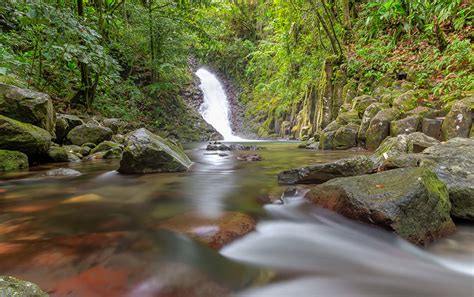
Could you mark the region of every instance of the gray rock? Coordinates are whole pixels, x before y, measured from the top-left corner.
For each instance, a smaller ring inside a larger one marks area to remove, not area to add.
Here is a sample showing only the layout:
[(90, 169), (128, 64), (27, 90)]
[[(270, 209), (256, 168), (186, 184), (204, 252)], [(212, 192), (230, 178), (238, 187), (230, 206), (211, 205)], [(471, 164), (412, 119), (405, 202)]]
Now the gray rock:
[(366, 95), (362, 95), (362, 96), (357, 97), (352, 100), (352, 109), (356, 111), (357, 111), (359, 116), (362, 117), (362, 116), (367, 108), (367, 107), (373, 103), (377, 102), (377, 100), (370, 96)]
[(368, 106), (363, 115), (360, 127), (358, 131), (358, 140), (365, 141), (366, 137), (366, 132), (369, 126), (371, 121), (380, 110), (384, 109), (389, 108), (389, 105), (384, 103), (372, 103), (372, 104)]
[(377, 149), (378, 147), (387, 136), (389, 136), (390, 128), (390, 123), (398, 118), (400, 114), (400, 111), (394, 108), (387, 108), (379, 111), (376, 115), (371, 121), (366, 133), (366, 148), (371, 151)]
[(88, 123), (86, 124), (80, 125), (74, 128), (68, 133), (67, 137), (70, 142), (75, 145), (82, 145), (89, 142), (97, 144), (103, 141), (111, 139), (113, 134), (111, 129), (103, 126), (92, 123)]
[(131, 174), (136, 173), (167, 172), (184, 171), (189, 169), (193, 163), (186, 155), (181, 148), (143, 128), (141, 128), (127, 135), (126, 144), (118, 171), (122, 173), (127, 173)]
[(115, 118), (107, 118), (102, 121), (102, 125), (111, 129), (115, 135), (116, 134), (123, 131), (122, 130), (126, 125), (126, 123), (119, 119)]
[(444, 120), (442, 126), (442, 140), (448, 140), (457, 137), (468, 137), (472, 123), (472, 118), (471, 107), (463, 102), (459, 101), (454, 104)]
[(332, 144), (332, 148), (338, 150), (348, 149), (356, 146), (357, 144), (357, 135), (359, 128), (359, 126), (355, 124), (349, 124), (347, 125), (342, 127), (337, 130), (334, 136), (334, 138)]
[(420, 118), (417, 116), (412, 116), (399, 120), (390, 122), (390, 135), (392, 136), (396, 136), (402, 134), (409, 134), (418, 131), (420, 123)]
[(445, 186), (431, 170), (423, 168), (407, 168), (405, 169), (395, 169), (374, 174), (333, 179), (314, 188), (305, 195), (306, 199), (317, 205), (337, 212), (349, 218), (377, 225), (383, 228), (394, 231), (402, 237), (414, 243), (422, 245), (451, 233), (455, 228), (450, 216), (451, 205), (448, 196), (448, 192)]
[(312, 165), (310, 166), (283, 171), (278, 176), (278, 182), (281, 184), (316, 184), (325, 182), (334, 178), (341, 177), (352, 176), (370, 173), (374, 170), (375, 164), (371, 158), (367, 156), (358, 156), (358, 157), (342, 159), (334, 162)]
[(337, 131), (325, 131), (323, 130), (320, 135), (319, 148), (321, 150), (331, 150), (333, 147), (333, 140), (335, 136), (336, 132)]
[(443, 182), (447, 187), (452, 205), (452, 209), (451, 214), (456, 217), (466, 219), (474, 220), (474, 139), (468, 138), (454, 138), (446, 142), (427, 148), (423, 153), (423, 157), (427, 160), (422, 162), (421, 166), (432, 167)]
[(47, 94), (26, 89), (23, 89), (2, 83), (0, 83), (0, 114), (18, 121), (31, 124), (41, 128), (49, 132), (53, 137), (55, 134), (55, 129), (56, 115), (54, 111), (51, 98)]
[(438, 140), (442, 139), (441, 138), (441, 128), (443, 120), (441, 119), (433, 119), (423, 118), (422, 123), (422, 132), (428, 136), (429, 136)]

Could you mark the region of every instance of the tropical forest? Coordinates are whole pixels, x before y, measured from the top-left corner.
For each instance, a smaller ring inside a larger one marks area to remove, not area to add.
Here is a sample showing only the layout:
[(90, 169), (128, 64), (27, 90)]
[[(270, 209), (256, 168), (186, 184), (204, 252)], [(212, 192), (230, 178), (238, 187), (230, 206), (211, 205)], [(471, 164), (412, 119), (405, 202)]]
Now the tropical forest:
[(285, 297), (289, 296), (318, 297), (473, 297), (474, 289), (474, 4), (468, 0), (21, 0), (1, 0), (0, 5), (0, 297)]

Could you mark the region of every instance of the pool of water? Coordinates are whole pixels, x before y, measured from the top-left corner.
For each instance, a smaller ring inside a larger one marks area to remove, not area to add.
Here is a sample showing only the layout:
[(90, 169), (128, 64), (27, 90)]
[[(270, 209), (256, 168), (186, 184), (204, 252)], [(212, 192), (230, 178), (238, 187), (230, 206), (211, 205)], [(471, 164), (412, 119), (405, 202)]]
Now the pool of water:
[[(275, 143), (253, 143), (267, 148), (256, 153), (262, 155), (264, 161), (252, 162), (237, 161), (236, 155), (243, 152), (226, 152), (227, 157), (205, 150), (205, 143), (190, 144), (185, 148), (194, 164), (189, 172), (140, 175), (122, 175), (117, 173), (118, 161), (95, 161), (61, 164), (50, 164), (32, 168), (28, 171), (0, 174), (0, 275), (10, 275), (34, 282), (54, 296), (225, 296), (250, 287), (289, 277), (292, 273), (269, 267), (265, 263), (257, 264), (226, 256), (188, 237), (160, 228), (162, 222), (191, 213), (210, 219), (230, 211), (248, 214), (258, 221), (273, 221), (272, 216), (262, 204), (278, 201), (285, 187), (278, 186), (276, 176), (282, 170), (309, 164), (329, 161), (359, 154), (361, 152), (339, 151), (322, 152), (296, 149), (296, 144), (287, 142)], [(458, 234), (432, 247), (432, 253), (452, 255), (464, 259), (472, 253), (473, 241), (472, 228), (468, 225)], [(46, 171), (58, 167), (68, 167), (83, 172), (80, 177), (44, 177)]]

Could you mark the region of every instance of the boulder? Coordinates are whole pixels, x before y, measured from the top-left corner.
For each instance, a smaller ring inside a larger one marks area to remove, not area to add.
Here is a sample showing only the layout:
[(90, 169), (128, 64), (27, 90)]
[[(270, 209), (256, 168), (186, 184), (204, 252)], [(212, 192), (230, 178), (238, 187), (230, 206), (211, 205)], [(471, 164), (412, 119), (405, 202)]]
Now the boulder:
[(402, 134), (409, 134), (418, 131), (418, 130), (420, 123), (420, 118), (417, 116), (412, 116), (399, 120), (390, 122), (390, 135), (392, 136), (396, 136)]
[(54, 111), (51, 98), (46, 94), (1, 83), (0, 84), (0, 114), (19, 121), (37, 126), (47, 131), (53, 136), (55, 135), (55, 129), (56, 115)]
[(359, 117), (359, 113), (355, 110), (350, 110), (348, 111), (339, 113), (335, 121), (336, 121), (337, 124), (342, 125), (346, 125), (352, 123), (356, 124), (360, 124), (361, 120)]
[(281, 184), (319, 184), (335, 178), (366, 174), (372, 172), (375, 167), (374, 161), (369, 156), (356, 156), (358, 157), (342, 159), (332, 162), (319, 164), (293, 169), (280, 172), (278, 176), (278, 182)]
[(443, 120), (441, 119), (433, 119), (423, 118), (422, 121), (422, 132), (428, 136), (429, 136), (438, 140), (442, 139), (441, 138), (441, 128)]
[(62, 147), (61, 147), (54, 146), (50, 147), (47, 153), (49, 161), (54, 162), (68, 162), (69, 160), (69, 154), (66, 148)]
[(455, 227), (450, 216), (451, 205), (446, 187), (431, 170), (424, 168), (405, 168), (386, 171), (374, 174), (334, 179), (314, 188), (305, 195), (306, 199), (317, 205), (337, 212), (349, 218), (377, 225), (386, 229), (394, 231), (402, 237), (414, 243), (422, 245), (440, 238), (454, 231)]
[(358, 131), (358, 140), (360, 140), (365, 141), (366, 137), (366, 132), (369, 126), (371, 121), (380, 110), (387, 108), (389, 108), (389, 105), (384, 103), (372, 103), (372, 104), (368, 106), (363, 115), (360, 127)]
[(7, 276), (0, 276), (0, 291), (3, 296), (10, 296), (14, 297), (16, 296), (21, 297), (25, 296), (32, 297), (48, 297), (48, 294), (42, 291), (40, 287), (30, 282), (24, 281), (13, 277)]
[(119, 133), (126, 125), (126, 123), (119, 119), (115, 118), (107, 118), (102, 121), (102, 125), (111, 129), (115, 135), (116, 134)]
[(414, 109), (416, 106), (416, 95), (415, 97), (416, 92), (414, 90), (410, 90), (396, 97), (393, 101), (392, 106), (403, 111), (408, 111)]
[(75, 145), (82, 145), (89, 142), (97, 144), (106, 140), (110, 140), (113, 134), (111, 129), (91, 122), (84, 124), (75, 127), (68, 133), (67, 137), (70, 142)]
[(320, 135), (319, 148), (321, 150), (331, 150), (333, 147), (333, 140), (335, 136), (336, 132), (337, 131), (325, 131), (323, 130)]
[(181, 148), (143, 128), (141, 128), (127, 135), (126, 144), (118, 171), (122, 173), (127, 173), (131, 174), (136, 173), (167, 172), (184, 171), (190, 168), (193, 163), (189, 159)]
[(411, 141), (413, 147), (412, 152), (417, 153), (419, 153), (423, 151), (427, 148), (441, 143), (436, 139), (428, 136), (423, 133), (419, 132), (415, 132), (408, 135), (409, 141)]
[(439, 112), (428, 107), (422, 106), (417, 106), (417, 107), (413, 109), (408, 111), (406, 114), (408, 116), (417, 116), (421, 118), (433, 118), (437, 116), (438, 113)]
[(70, 129), (72, 129), (80, 125), (84, 124), (84, 121), (80, 118), (78, 116), (66, 114), (61, 114), (57, 117), (60, 118), (64, 119), (67, 123)]
[(367, 108), (367, 107), (373, 103), (377, 102), (377, 100), (370, 96), (366, 95), (362, 95), (362, 96), (357, 97), (352, 100), (352, 109), (356, 111), (361, 118), (362, 116)]
[(111, 141), (104, 141), (102, 142), (96, 146), (91, 150), (91, 154), (93, 154), (97, 152), (106, 151), (110, 150), (115, 149), (121, 150), (121, 145)]
[(66, 139), (68, 133), (75, 127), (83, 124), (83, 121), (79, 118), (77, 116), (64, 114), (57, 114), (56, 127), (55, 133), (56, 135), (56, 142), (62, 144), (63, 144)]
[(389, 134), (390, 130), (390, 123), (398, 118), (400, 114), (399, 110), (393, 108), (389, 108), (380, 110), (371, 121), (369, 126), (366, 132), (366, 148), (369, 150), (375, 150)]
[(454, 104), (444, 120), (442, 126), (442, 139), (446, 141), (452, 138), (459, 137), (468, 137), (472, 123), (472, 118), (471, 107), (461, 101)]
[(474, 139), (468, 138), (454, 138), (449, 141), (432, 146), (423, 151), (423, 157), (427, 160), (422, 162), (421, 166), (434, 168), (436, 173), (446, 186), (449, 192), (449, 197), (452, 204), (451, 214), (455, 217), (472, 220), (474, 220)]
[(122, 146), (118, 144), (111, 141), (105, 141), (99, 144), (91, 150), (90, 151), (90, 155), (91, 155), (89, 159), (107, 159), (120, 158), (122, 154)]
[(51, 136), (49, 132), (41, 128), (27, 123), (23, 123), (7, 117), (0, 115), (0, 149), (16, 150), (24, 153), (31, 157), (41, 155), (47, 152), (51, 143)]
[(359, 125), (353, 124), (349, 124), (347, 125), (342, 127), (337, 130), (334, 136), (332, 143), (332, 148), (338, 150), (348, 149), (356, 146), (357, 144), (357, 134), (359, 129)]
[(91, 152), (92, 149), (88, 146), (84, 144), (84, 145), (81, 146), (80, 154), (83, 156), (88, 156)]
[(29, 164), (27, 155), (23, 153), (17, 151), (3, 150), (0, 149), (0, 171), (6, 171), (23, 169), (28, 168)]

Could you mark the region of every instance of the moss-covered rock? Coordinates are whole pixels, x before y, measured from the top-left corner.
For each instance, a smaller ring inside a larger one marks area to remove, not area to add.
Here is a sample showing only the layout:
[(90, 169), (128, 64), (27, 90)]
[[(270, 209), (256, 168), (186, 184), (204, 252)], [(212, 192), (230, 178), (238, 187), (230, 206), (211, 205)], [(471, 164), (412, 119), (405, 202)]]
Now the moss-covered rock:
[(111, 129), (91, 122), (87, 122), (89, 123), (81, 125), (75, 127), (68, 133), (67, 137), (70, 142), (75, 145), (81, 145), (89, 142), (97, 144), (104, 141), (111, 139), (113, 134)]
[(82, 145), (81, 147), (80, 154), (83, 156), (88, 156), (91, 152), (92, 149), (88, 146), (86, 145)]
[(334, 138), (332, 142), (332, 148), (338, 150), (348, 149), (356, 146), (357, 144), (357, 133), (359, 129), (359, 125), (353, 124), (349, 124), (347, 125), (342, 127), (337, 130), (334, 136)]
[(3, 150), (0, 149), (0, 171), (7, 171), (23, 169), (28, 168), (29, 164), (27, 155), (23, 153), (17, 151)]
[(48, 151), (47, 153), (49, 161), (54, 162), (68, 162), (69, 160), (68, 151), (63, 147), (51, 146)]
[(358, 157), (342, 159), (332, 162), (308, 166), (284, 171), (280, 172), (278, 176), (278, 182), (281, 184), (319, 184), (335, 178), (360, 175), (373, 172), (376, 166), (372, 158), (365, 156), (358, 156)]
[(30, 282), (25, 281), (9, 276), (0, 276), (0, 292), (3, 296), (14, 297), (48, 297), (48, 294), (42, 291), (40, 287)]
[(44, 129), (50, 133), (53, 137), (55, 134), (55, 129), (56, 115), (54, 111), (51, 98), (46, 94), (1, 83), (0, 84), (0, 114), (16, 120), (34, 125)]
[(423, 151), (423, 157), (428, 161), (423, 161), (421, 166), (433, 168), (438, 176), (447, 187), (452, 205), (451, 214), (456, 217), (466, 219), (474, 220), (474, 139), (466, 138), (454, 138), (449, 141), (432, 146)]
[(103, 151), (107, 151), (113, 149), (121, 149), (121, 145), (111, 141), (103, 141), (91, 150), (92, 155), (93, 154), (97, 152)]
[(361, 142), (365, 142), (366, 136), (366, 132), (369, 126), (371, 121), (380, 110), (384, 109), (389, 108), (389, 105), (384, 103), (373, 103), (367, 107), (362, 117), (361, 125), (360, 126), (358, 132), (358, 138)]
[(41, 128), (27, 123), (23, 123), (7, 117), (0, 115), (0, 149), (16, 150), (25, 153), (30, 157), (34, 157), (46, 153), (50, 146), (51, 142), (51, 136), (49, 132)]
[(362, 95), (362, 96), (357, 97), (352, 100), (352, 109), (356, 111), (357, 111), (359, 117), (362, 117), (367, 107), (373, 103), (377, 102), (377, 100), (370, 96), (366, 95)]
[(340, 125), (346, 125), (352, 123), (356, 124), (360, 124), (361, 120), (359, 117), (359, 113), (355, 110), (350, 110), (348, 111), (339, 113), (336, 119), (336, 123)]
[(122, 132), (123, 129), (126, 125), (127, 124), (123, 121), (119, 119), (115, 118), (107, 118), (102, 121), (103, 126), (110, 128), (113, 132), (115, 134)]
[(120, 158), (122, 154), (122, 146), (118, 144), (111, 141), (105, 141), (99, 144), (91, 150), (90, 151), (90, 155), (91, 155), (89, 159), (107, 159)]
[(395, 136), (403, 134), (409, 134), (415, 132), (419, 130), (420, 122), (420, 118), (417, 116), (412, 116), (399, 120), (390, 122), (390, 136)]
[(331, 150), (333, 147), (333, 140), (336, 133), (336, 131), (322, 131), (320, 134), (319, 149), (322, 150)]
[(454, 104), (444, 120), (442, 126), (442, 140), (448, 140), (457, 137), (468, 137), (471, 128), (472, 122), (472, 111), (470, 106), (461, 101)]
[(184, 171), (190, 168), (193, 163), (186, 155), (181, 148), (143, 128), (141, 128), (127, 135), (126, 144), (118, 171), (122, 173), (140, 173), (163, 172), (167, 172)]
[(446, 187), (431, 170), (423, 168), (408, 168), (404, 169), (396, 169), (370, 175), (340, 178), (331, 180), (314, 188), (305, 195), (306, 199), (319, 206), (330, 209), (350, 218), (380, 226), (388, 230), (392, 230), (402, 237), (414, 243), (422, 245), (426, 243), (440, 238), (454, 231), (455, 227), (450, 216), (451, 205)]
[(437, 116), (438, 116), (439, 111), (433, 109), (428, 107), (422, 106), (417, 106), (417, 107), (413, 109), (406, 112), (406, 114), (408, 117), (415, 116), (422, 118), (434, 118)]
[(410, 90), (396, 97), (393, 101), (392, 106), (406, 112), (415, 108), (417, 103), (416, 95), (416, 91)]
[(366, 148), (369, 150), (375, 150), (389, 134), (390, 130), (390, 123), (395, 120), (400, 116), (400, 111), (394, 108), (390, 108), (386, 109), (383, 109), (378, 112), (371, 121), (368, 128), (366, 132)]

